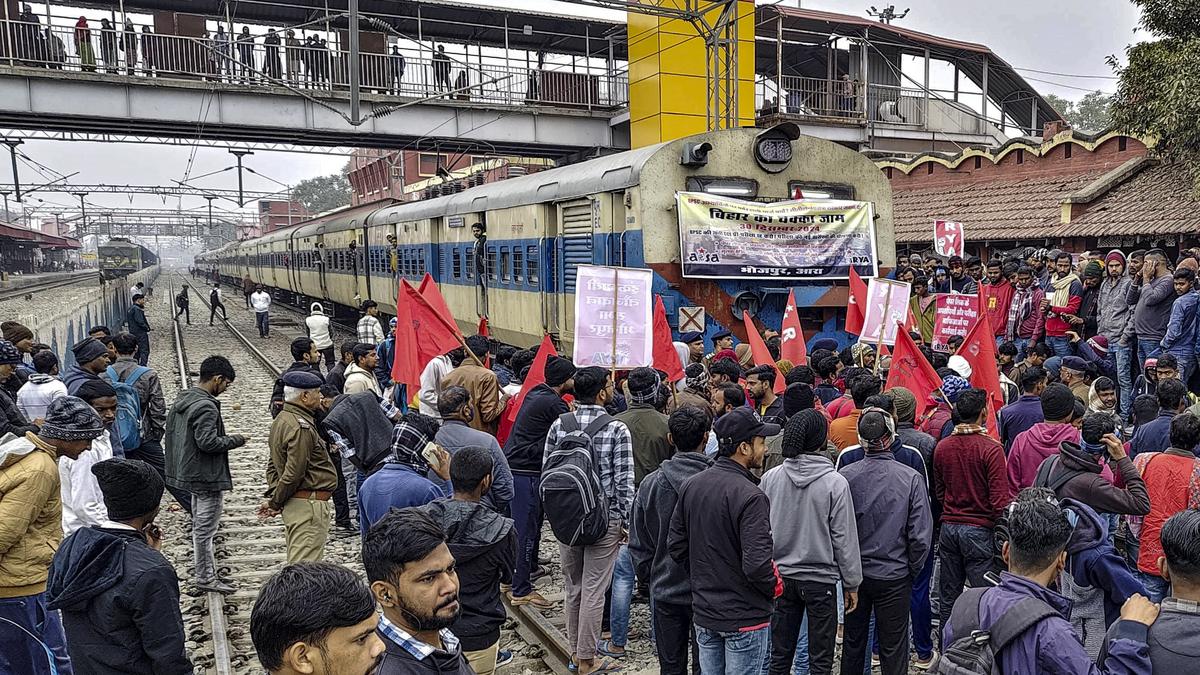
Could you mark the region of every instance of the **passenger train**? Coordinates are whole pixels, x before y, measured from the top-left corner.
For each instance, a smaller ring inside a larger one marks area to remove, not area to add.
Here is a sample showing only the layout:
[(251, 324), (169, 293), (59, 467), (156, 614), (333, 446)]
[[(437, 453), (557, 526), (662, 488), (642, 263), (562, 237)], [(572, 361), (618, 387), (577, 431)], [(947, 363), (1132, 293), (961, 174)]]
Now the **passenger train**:
[[(786, 200), (797, 194), (873, 202), (877, 259), (881, 268), (895, 265), (891, 189), (885, 176), (870, 159), (837, 143), (803, 135), (791, 124), (765, 130), (748, 128), (710, 132), (463, 190), (455, 194), (413, 202), (380, 202), (344, 209), (258, 238), (231, 243), (196, 257), (197, 267), (218, 270), (222, 280), (237, 285), (246, 276), (272, 290), (276, 298), (306, 308), (314, 299), (335, 305), (339, 313), (350, 314), (367, 298), (378, 302), (383, 313), (394, 314), (399, 278), (416, 283), (428, 272), (437, 282), (461, 329), (473, 332), (481, 315), (487, 314), (494, 338), (517, 346), (533, 346), (548, 332), (569, 349), (572, 342), (576, 268), (587, 263), (653, 269), (655, 294), (663, 298), (670, 324), (678, 330), (679, 307), (703, 307), (705, 331), (710, 334), (724, 326), (739, 334), (741, 310), (749, 311), (767, 326), (778, 327), (789, 290), (794, 290), (807, 336), (847, 337), (840, 328), (847, 292), (845, 282), (778, 279), (764, 281), (683, 278), (675, 193), (693, 191), (764, 201)], [(477, 267), (472, 226), (478, 222), (486, 226), (485, 263)], [(774, 152), (764, 159), (761, 145), (771, 141)], [(478, 284), (477, 269), (486, 276), (486, 291)]]

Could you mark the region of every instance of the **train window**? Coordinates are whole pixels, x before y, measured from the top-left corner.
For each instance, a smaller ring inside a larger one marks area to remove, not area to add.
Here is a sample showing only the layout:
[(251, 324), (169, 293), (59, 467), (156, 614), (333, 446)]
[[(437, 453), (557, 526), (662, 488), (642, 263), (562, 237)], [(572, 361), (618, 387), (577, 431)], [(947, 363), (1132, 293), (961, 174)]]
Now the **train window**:
[(475, 259), (474, 246), (468, 245), (465, 250), (466, 254), (466, 280), (474, 279), (475, 271)]
[(507, 283), (511, 281), (510, 262), (510, 253), (508, 247), (501, 247), (500, 252), (499, 265), (500, 269), (501, 281)]
[(497, 247), (493, 246), (489, 246), (486, 250), (486, 268), (488, 280), (494, 282), (497, 280), (497, 263), (498, 259), (497, 252)]
[(417, 261), (418, 266), (417, 277), (423, 277), (426, 273), (426, 250), (423, 248), (417, 251), (418, 256)]
[(538, 265), (538, 246), (528, 246), (526, 252), (526, 272), (530, 285), (536, 286), (539, 282)]
[(512, 257), (513, 279), (517, 284), (523, 284), (524, 276), (524, 258), (522, 246), (514, 246), (512, 250)]
[(462, 251), (456, 247), (451, 250), (451, 260), (452, 278), (457, 279), (463, 279), (463, 259)]

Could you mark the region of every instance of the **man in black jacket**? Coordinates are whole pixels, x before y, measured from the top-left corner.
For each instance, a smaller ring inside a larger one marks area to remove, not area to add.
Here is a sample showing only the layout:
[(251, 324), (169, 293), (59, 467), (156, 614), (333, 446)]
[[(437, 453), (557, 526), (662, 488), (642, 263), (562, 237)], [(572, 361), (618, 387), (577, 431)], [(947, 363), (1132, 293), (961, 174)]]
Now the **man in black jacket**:
[(443, 528), (418, 507), (392, 510), (370, 528), (363, 542), (362, 561), (375, 598), (383, 610), (376, 631), (387, 647), (375, 675), (414, 675), (426, 673), (442, 675), (469, 675), (473, 673), (464, 656), (460, 640), (448, 629), (460, 618), (459, 585), (455, 559), (448, 546)]
[(357, 342), (356, 340), (347, 340), (341, 344), (339, 349), (340, 359), (330, 370), (326, 378), (326, 383), (335, 386), (339, 392), (344, 391), (345, 377), (345, 370), (348, 365), (353, 362), (353, 349)]
[[(21, 413), (14, 400), (5, 389), (0, 388), (0, 436), (10, 433), (16, 436), (21, 436), (27, 432), (38, 430), (38, 425), (32, 423)], [(15, 377), (16, 369), (21, 362), (20, 352), (10, 341), (0, 340), (0, 384), (4, 383), (11, 378)]]
[(147, 673), (185, 675), (194, 671), (186, 654), (184, 628), (179, 606), (180, 594), (176, 572), (160, 552), (162, 533), (154, 523), (165, 487), (158, 473), (145, 462), (115, 458), (99, 462), (92, 467), (108, 510), (108, 521), (94, 527), (79, 529), (64, 541), (53, 558), (47, 592), (49, 609), (61, 609), (71, 660), (76, 672), (97, 673)]
[(420, 508), (444, 529), (449, 549), (455, 560), (462, 614), (449, 628), (459, 640), (470, 667), (479, 675), (491, 675), (498, 667), (512, 661), (512, 652), (498, 650), (501, 626), (507, 615), (501, 602), (499, 584), (511, 584), (516, 555), (516, 536), (512, 520), (500, 515), (481, 502), (493, 483), (494, 462), (489, 449), (479, 446), (468, 446), (456, 450), (451, 461), (450, 471), (454, 494), (451, 499), (439, 499)]
[(699, 654), (692, 625), (692, 594), (686, 566), (673, 560), (668, 553), (667, 541), (671, 517), (677, 504), (680, 490), (686, 480), (710, 467), (704, 451), (712, 423), (707, 409), (685, 405), (672, 413), (668, 420), (668, 440), (676, 453), (643, 479), (633, 506), (629, 538), (629, 552), (633, 559), (638, 578), (647, 580), (654, 609), (651, 619), (656, 637), (655, 645), (662, 675), (686, 675), (689, 647), (692, 655), (692, 673), (700, 673)]
[(702, 672), (706, 675), (740, 675), (761, 670), (770, 646), (770, 623), (775, 599), (783, 584), (775, 571), (768, 499), (749, 470), (762, 467), (766, 451), (765, 438), (780, 433), (780, 426), (764, 423), (749, 408), (740, 408), (725, 414), (713, 425), (719, 441), (718, 459), (710, 469), (698, 473), (683, 484), (670, 524), (668, 547), (672, 559), (687, 566), (692, 588), (692, 605)]
[(516, 529), (518, 541), (517, 557), (511, 595), (512, 604), (530, 604), (539, 609), (548, 609), (553, 605), (532, 588), (532, 573), (537, 567), (543, 516), (539, 487), (546, 441), (551, 425), (563, 414), (569, 410), (561, 395), (573, 391), (574, 365), (564, 357), (551, 356), (544, 367), (545, 381), (529, 390), (522, 402), (504, 449), (514, 481), (514, 494), (510, 509)]
[(148, 364), (150, 349), (149, 333), (152, 329), (149, 325), (145, 313), (145, 306), (146, 296), (136, 293), (133, 297), (133, 304), (128, 311), (127, 320), (128, 331), (138, 339), (138, 364), (144, 366)]
[(290, 345), (290, 351), (294, 361), (274, 383), (270, 407), (272, 417), (276, 417), (283, 406), (283, 394), (284, 386), (282, 376), (287, 373), (298, 370), (311, 373), (325, 381), (320, 369), (322, 355), (316, 348), (314, 341), (308, 337), (296, 337)]

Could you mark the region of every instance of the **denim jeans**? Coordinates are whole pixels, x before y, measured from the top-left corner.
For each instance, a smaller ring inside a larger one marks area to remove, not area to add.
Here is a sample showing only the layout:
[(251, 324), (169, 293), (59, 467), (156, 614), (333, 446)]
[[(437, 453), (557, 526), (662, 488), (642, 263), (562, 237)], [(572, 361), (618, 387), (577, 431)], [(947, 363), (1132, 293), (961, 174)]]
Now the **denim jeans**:
[(1147, 592), (1148, 598), (1152, 603), (1159, 603), (1170, 594), (1170, 582), (1159, 576), (1138, 571), (1137, 575)]
[(963, 591), (964, 585), (978, 587), (986, 585), (984, 574), (991, 569), (994, 547), (992, 530), (984, 527), (959, 523), (943, 523), (939, 539), (938, 554), (941, 563), (940, 568), (939, 607), (942, 627), (947, 624), (954, 604)]
[(630, 618), (630, 610), (635, 582), (635, 572), (631, 556), (626, 545), (622, 545), (618, 553), (611, 583), (610, 628), (612, 646), (623, 647), (627, 644)]
[(255, 315), (257, 328), (261, 337), (267, 337), (269, 334), (269, 312), (256, 312)]
[(1131, 413), (1133, 384), (1132, 360), (1134, 348), (1130, 346), (1122, 346), (1114, 340), (1110, 345), (1110, 351), (1114, 356), (1119, 394), (1119, 409), (1121, 417), (1127, 419)]
[(926, 560), (924, 567), (914, 580), (910, 600), (911, 631), (913, 648), (919, 658), (927, 659), (932, 655), (934, 647), (933, 641), (932, 612), (930, 594), (934, 557), (931, 551)]
[(214, 551), (214, 538), (217, 532), (223, 507), (223, 492), (219, 491), (191, 492), (192, 505), (195, 578), (197, 582), (211, 582), (217, 579)]
[(543, 515), (539, 492), (540, 476), (514, 473), (514, 495), (511, 505), (511, 510), (518, 541), (517, 554), (512, 591), (513, 597), (523, 597), (532, 592), (531, 571), (536, 568), (540, 543)]
[(716, 631), (696, 625), (695, 629), (700, 652), (701, 671), (705, 675), (747, 675), (761, 672), (769, 652), (771, 631), (769, 626), (747, 631)]
[(1030, 339), (1017, 337), (1012, 341), (1017, 350), (1017, 354), (1014, 360), (1017, 364), (1025, 358), (1027, 350), (1030, 345)]
[(1045, 339), (1047, 344), (1056, 356), (1065, 357), (1073, 354), (1069, 338), (1064, 336), (1058, 337), (1053, 337), (1047, 336)]
[(1139, 339), (1137, 344), (1138, 356), (1137, 366), (1140, 372), (1143, 368), (1145, 361), (1153, 355), (1157, 356), (1157, 352), (1161, 351), (1159, 345), (1161, 340), (1147, 339)]
[(47, 610), (45, 592), (32, 595), (0, 599), (0, 673), (27, 675), (48, 675), (55, 667), (60, 675), (69, 675), (73, 673), (68, 654), (65, 635), (58, 612)]

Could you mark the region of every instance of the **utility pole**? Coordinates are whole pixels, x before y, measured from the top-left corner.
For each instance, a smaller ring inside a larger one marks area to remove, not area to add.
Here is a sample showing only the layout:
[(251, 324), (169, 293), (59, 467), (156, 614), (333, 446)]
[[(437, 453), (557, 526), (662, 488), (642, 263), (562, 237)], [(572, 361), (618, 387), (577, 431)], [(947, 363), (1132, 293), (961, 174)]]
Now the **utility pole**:
[[(73, 192), (72, 195), (78, 197), (80, 201), (81, 209), (80, 223), (78, 232), (82, 238), (84, 232), (84, 228), (86, 228), (86, 206), (84, 198), (90, 193), (86, 192)], [(97, 245), (99, 245), (99, 237), (97, 234)]]
[(253, 155), (253, 151), (240, 149), (229, 149), (228, 152), (237, 158), (238, 200), (239, 208), (244, 208), (243, 177), (243, 158), (248, 155)]
[(361, 73), (359, 31), (359, 0), (348, 0), (349, 26), (349, 60), (350, 115), (352, 124), (357, 125), (361, 122), (360, 115), (360, 87)]
[(25, 141), (18, 139), (11, 139), (5, 138), (2, 142), (10, 148), (15, 198), (17, 202), (21, 202), (22, 198), (17, 161), (17, 146), (22, 145)]
[(5, 221), (9, 221), (10, 216), (9, 211), (9, 195), (12, 193), (9, 191), (2, 191), (0, 194), (3, 194), (4, 202), (4, 210), (5, 212), (4, 217)]
[(890, 5), (881, 10), (877, 10), (873, 5), (866, 11), (867, 15), (874, 18), (878, 18), (880, 22), (889, 25), (895, 20), (905, 18), (910, 11), (908, 7), (901, 14), (896, 14), (894, 5)]

